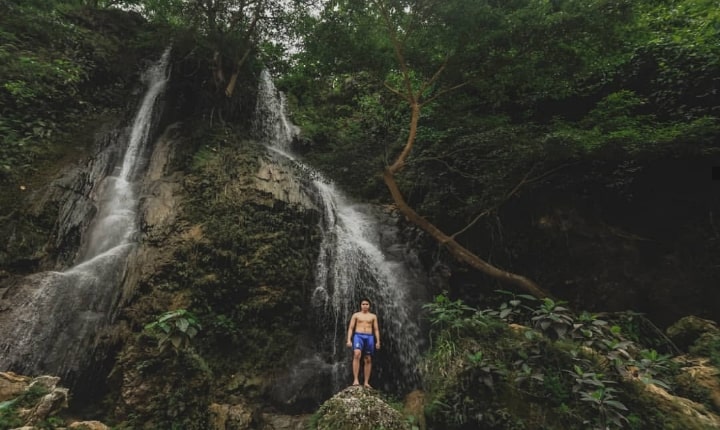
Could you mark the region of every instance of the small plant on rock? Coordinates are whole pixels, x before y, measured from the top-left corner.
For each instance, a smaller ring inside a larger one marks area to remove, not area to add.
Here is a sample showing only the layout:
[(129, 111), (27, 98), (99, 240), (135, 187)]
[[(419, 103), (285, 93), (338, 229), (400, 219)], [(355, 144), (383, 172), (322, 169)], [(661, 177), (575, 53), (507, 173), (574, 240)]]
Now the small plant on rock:
[(470, 365), (474, 370), (478, 381), (485, 385), (488, 389), (494, 389), (496, 380), (501, 380), (505, 375), (505, 371), (500, 367), (493, 363), (485, 357), (482, 351), (478, 351), (476, 352), (467, 354), (467, 359)]
[(574, 322), (571, 333), (572, 339), (579, 342), (588, 347), (601, 347), (602, 340), (608, 336), (608, 322), (597, 317), (597, 316), (584, 310)]
[(655, 377), (665, 374), (670, 371), (672, 363), (668, 355), (663, 355), (652, 349), (639, 351), (640, 358), (633, 360), (632, 364), (637, 368), (639, 379), (647, 384), (654, 384), (669, 390), (670, 388), (668, 383)]
[(518, 294), (504, 290), (496, 290), (496, 292), (506, 295), (510, 297), (506, 302), (502, 302), (497, 310), (489, 310), (488, 313), (508, 323), (520, 323), (524, 321), (526, 316), (532, 314), (533, 309), (524, 302), (534, 302), (538, 299), (530, 295)]
[(144, 329), (152, 333), (159, 333), (158, 347), (162, 353), (171, 345), (176, 353), (189, 347), (191, 341), (197, 334), (201, 328), (201, 326), (194, 315), (190, 312), (184, 309), (178, 309), (178, 310), (166, 312), (155, 321), (145, 326)]
[(545, 298), (542, 302), (540, 307), (533, 312), (532, 322), (535, 327), (546, 333), (554, 334), (556, 338), (560, 339), (565, 338), (568, 333), (573, 327), (574, 319), (569, 308), (565, 307), (562, 301), (555, 301), (549, 298)]
[(611, 380), (604, 379), (602, 374), (583, 370), (579, 365), (575, 365), (572, 370), (566, 371), (572, 376), (575, 381), (573, 390), (579, 397), (581, 401), (586, 402), (599, 414), (593, 423), (589, 420), (584, 422), (587, 424), (594, 424), (594, 428), (606, 430), (613, 428), (623, 428), (623, 422), (628, 422), (625, 413), (629, 410), (624, 404), (617, 400), (616, 393), (619, 391), (609, 386), (616, 383)]

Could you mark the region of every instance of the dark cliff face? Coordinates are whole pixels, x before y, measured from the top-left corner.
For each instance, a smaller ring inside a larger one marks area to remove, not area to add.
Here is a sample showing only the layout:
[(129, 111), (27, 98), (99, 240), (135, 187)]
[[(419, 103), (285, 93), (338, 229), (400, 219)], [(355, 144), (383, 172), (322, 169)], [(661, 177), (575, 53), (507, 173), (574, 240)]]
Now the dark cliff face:
[(533, 278), (559, 297), (568, 300), (579, 308), (595, 311), (633, 310), (644, 313), (659, 326), (667, 326), (685, 315), (693, 314), (716, 320), (720, 318), (720, 309), (715, 305), (720, 298), (717, 283), (720, 278), (720, 182), (711, 180), (712, 158), (689, 158), (629, 162), (601, 161), (570, 167), (545, 183), (509, 202), (500, 214), (505, 235), (502, 245), (512, 257), (517, 270)]

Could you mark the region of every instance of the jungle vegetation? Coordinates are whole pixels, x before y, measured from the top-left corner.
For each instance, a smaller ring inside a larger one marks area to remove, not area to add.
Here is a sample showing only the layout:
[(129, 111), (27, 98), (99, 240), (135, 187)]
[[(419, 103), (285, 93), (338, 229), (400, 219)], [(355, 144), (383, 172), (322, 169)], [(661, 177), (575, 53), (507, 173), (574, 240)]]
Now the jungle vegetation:
[[(438, 250), (491, 275), (533, 294), (499, 301), (497, 309), (481, 311), (461, 300), (457, 292), (442, 294), (427, 307), (436, 331), (426, 370), (435, 398), (428, 417), (453, 428), (470, 428), (479, 411), (493, 410), (497, 428), (513, 428), (502, 405), (482, 403), (492, 393), (500, 399), (512, 380), (529, 397), (538, 397), (551, 406), (557, 426), (583, 422), (571, 406), (583, 405), (597, 427), (657, 425), (663, 417), (634, 415), (623, 408), (640, 399), (617, 391), (616, 360), (632, 361), (648, 378), (668, 382), (676, 372), (657, 345), (642, 345), (627, 321), (611, 322), (592, 314), (575, 313), (549, 296), (529, 277), (500, 270), (513, 256), (480, 259), (479, 255), (493, 255), (487, 232), (504, 205), (572, 168), (608, 160), (622, 160), (609, 176), (597, 179), (605, 187), (623, 187), (641, 163), (662, 158), (720, 159), (720, 12), (714, 0), (327, 0), (0, 0), (0, 184), (6, 192), (0, 198), (3, 218), (17, 205), (17, 195), (51, 160), (87, 151), (91, 141), (76, 141), (78, 129), (88, 128), (89, 119), (113, 116), (115, 101), (131, 88), (138, 58), (150, 57), (171, 43), (193, 94), (197, 116), (211, 125), (230, 128), (248, 121), (255, 79), (260, 69), (269, 68), (288, 96), (294, 121), (303, 131), (295, 145), (306, 159), (359, 199), (394, 205), (438, 241)], [(187, 305), (202, 318), (202, 330), (220, 335), (234, 332), (238, 321), (256, 323), (256, 302), (234, 309), (220, 293), (238, 273), (220, 273), (224, 264), (196, 263), (198, 250), (181, 249), (182, 268), (168, 291), (187, 284), (197, 285)], [(229, 160), (204, 147), (189, 155), (192, 177), (187, 183), (199, 195), (210, 192), (201, 182), (218, 180), (212, 167)], [(235, 231), (230, 242), (219, 225), (212, 244), (202, 255), (216, 263), (234, 253), (246, 231)], [(159, 342), (174, 349), (191, 342), (186, 325), (159, 318), (156, 325), (166, 332)], [(205, 219), (208, 209), (235, 213), (237, 206), (204, 207), (197, 201), (189, 220)], [(471, 393), (467, 409), (459, 409), (470, 380), (486, 382)], [(537, 332), (508, 333), (508, 322), (536, 326)], [(514, 339), (491, 354), (481, 340)], [(228, 134), (213, 129), (218, 149)], [(269, 208), (258, 208), (254, 217), (271, 218)], [(241, 272), (248, 279), (256, 279), (256, 268)], [(600, 354), (587, 354), (586, 345), (596, 344)], [(188, 338), (172, 339), (175, 327)], [(268, 333), (258, 332), (250, 340), (259, 342)], [(717, 362), (717, 339), (709, 349)], [(246, 299), (251, 292), (230, 292)], [(289, 271), (301, 274), (306, 266)]]
[[(547, 294), (530, 279), (497, 268), (478, 257), (473, 231), (496, 214), (505, 202), (565, 168), (588, 160), (610, 158), (629, 161), (611, 180), (622, 182), (632, 168), (632, 161), (662, 157), (717, 155), (718, 111), (718, 13), (711, 0), (493, 1), (380, 0), (369, 2), (338, 1), (224, 0), (43, 1), (19, 2), (5, 0), (0, 37), (2, 63), (0, 181), (17, 182), (53, 151), (68, 151), (49, 144), (52, 136), (67, 132), (81, 115), (102, 110), (104, 101), (122, 86), (122, 70), (118, 69), (118, 34), (110, 34), (113, 11), (130, 10), (154, 23), (160, 39), (144, 34), (127, 41), (138, 48), (173, 41), (184, 54), (196, 59), (204, 87), (203, 103), (220, 122), (237, 115), (248, 95), (233, 98), (238, 79), (249, 79), (261, 67), (270, 67), (291, 99), (295, 122), (303, 129), (303, 155), (359, 197), (379, 201), (392, 200), (405, 215), (423, 228), (456, 258), (492, 276), (543, 297)], [(108, 12), (104, 22), (93, 22), (102, 37), (89, 37), (89, 29), (81, 24), (90, 9)], [(119, 78), (99, 91), (91, 90), (112, 76)]]

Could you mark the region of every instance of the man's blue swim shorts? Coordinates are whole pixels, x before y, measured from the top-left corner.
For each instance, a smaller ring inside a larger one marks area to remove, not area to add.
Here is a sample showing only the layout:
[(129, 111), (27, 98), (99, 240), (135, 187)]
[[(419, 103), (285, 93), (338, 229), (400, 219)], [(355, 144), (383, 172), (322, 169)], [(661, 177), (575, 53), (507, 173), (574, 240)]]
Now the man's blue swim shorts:
[(361, 350), (365, 354), (370, 356), (374, 355), (375, 349), (375, 342), (373, 334), (365, 333), (354, 333), (353, 338), (353, 350)]

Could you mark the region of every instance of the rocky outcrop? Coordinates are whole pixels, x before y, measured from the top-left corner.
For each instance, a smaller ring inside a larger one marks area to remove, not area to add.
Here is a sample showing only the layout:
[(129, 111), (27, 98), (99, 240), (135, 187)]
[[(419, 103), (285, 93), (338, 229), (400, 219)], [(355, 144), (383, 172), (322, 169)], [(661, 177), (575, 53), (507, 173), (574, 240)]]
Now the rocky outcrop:
[(680, 370), (682, 372), (674, 379), (681, 390), (689, 396), (695, 393), (701, 394), (703, 398), (698, 399), (713, 407), (715, 413), (720, 413), (720, 370), (711, 364), (709, 358), (699, 357), (691, 357), (683, 356), (676, 359), (677, 362), (684, 362)]
[(261, 430), (305, 430), (309, 428), (310, 419), (310, 415), (281, 415), (264, 413), (266, 414), (262, 414), (262, 421)]
[(69, 429), (84, 430), (108, 430), (111, 428), (101, 422), (97, 421), (80, 421), (72, 423), (68, 426)]
[(376, 391), (358, 386), (350, 386), (328, 400), (319, 408), (316, 430), (370, 430), (380, 428), (388, 430), (410, 430), (410, 425), (401, 413), (394, 409), (380, 397)]
[(680, 424), (681, 428), (688, 430), (695, 430), (716, 429), (720, 428), (720, 416), (713, 413), (704, 405), (686, 398), (673, 395), (663, 388), (653, 384), (643, 384), (642, 386), (645, 394), (653, 399), (652, 403), (656, 409), (664, 417), (670, 421)]
[(254, 185), (258, 190), (266, 192), (272, 195), (277, 200), (282, 201), (308, 209), (316, 209), (315, 205), (309, 197), (298, 176), (288, 172), (286, 167), (274, 162), (270, 162), (261, 158), (259, 161), (260, 166), (256, 175)]
[(714, 335), (720, 335), (720, 331), (716, 322), (691, 315), (682, 318), (672, 325), (666, 330), (668, 337), (682, 350), (687, 352), (691, 346), (697, 342), (702, 337), (707, 334)]
[(425, 393), (421, 390), (414, 390), (405, 396), (403, 414), (420, 430), (425, 430), (427, 426), (424, 414), (425, 402)]
[[(34, 378), (9, 372), (0, 372), (0, 411), (6, 412), (3, 416), (12, 416), (20, 420), (23, 424), (14, 430), (32, 430), (49, 428), (45, 422), (50, 418), (57, 419), (56, 415), (68, 407), (69, 390), (59, 386), (60, 378), (46, 375)], [(109, 430), (108, 426), (99, 421), (77, 421), (67, 424), (67, 429), (86, 430)], [(0, 426), (9, 424), (0, 420)]]
[(29, 377), (18, 375), (12, 372), (0, 372), (0, 402), (4, 402), (15, 398), (27, 389), (28, 382), (31, 381)]
[(234, 405), (214, 403), (210, 405), (210, 429), (217, 430), (249, 430), (254, 419), (255, 411), (247, 405), (243, 404), (234, 404)]
[(0, 392), (3, 396), (0, 400), (4, 400), (2, 407), (6, 409), (13, 409), (16, 416), (23, 422), (25, 427), (32, 428), (67, 407), (69, 394), (68, 389), (57, 386), (61, 378), (50, 376), (41, 376), (32, 378), (9, 373), (0, 373)]

